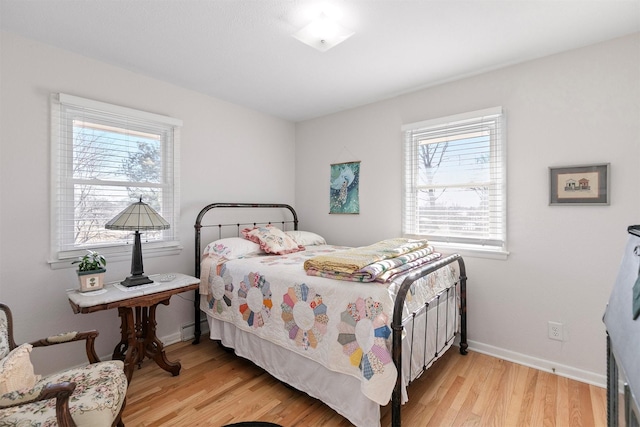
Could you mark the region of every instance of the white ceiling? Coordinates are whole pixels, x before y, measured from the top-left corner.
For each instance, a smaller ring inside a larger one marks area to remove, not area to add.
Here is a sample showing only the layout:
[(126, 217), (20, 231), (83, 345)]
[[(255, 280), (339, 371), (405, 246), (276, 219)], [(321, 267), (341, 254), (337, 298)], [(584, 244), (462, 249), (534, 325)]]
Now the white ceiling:
[(0, 0), (0, 28), (190, 89), (293, 121), (301, 121), (380, 100), (417, 89), (640, 31), (640, 0), (337, 0), (328, 2), (342, 11), (341, 25), (356, 32), (354, 36), (327, 52), (319, 52), (290, 36), (309, 22), (320, 2), (305, 0)]

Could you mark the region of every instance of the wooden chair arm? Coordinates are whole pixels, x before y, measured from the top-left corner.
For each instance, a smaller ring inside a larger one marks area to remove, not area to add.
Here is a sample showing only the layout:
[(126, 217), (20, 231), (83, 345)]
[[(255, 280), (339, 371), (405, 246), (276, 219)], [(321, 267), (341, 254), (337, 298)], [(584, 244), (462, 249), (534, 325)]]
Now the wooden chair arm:
[(46, 385), (41, 394), (42, 399), (56, 398), (56, 416), (59, 427), (77, 427), (71, 416), (69, 405), (69, 399), (75, 388), (76, 388), (76, 384), (72, 382), (62, 382), (64, 383)]
[[(75, 427), (76, 425), (71, 416), (69, 408), (69, 399), (76, 387), (76, 383), (72, 382), (61, 382), (63, 383), (49, 384), (45, 385), (38, 393), (36, 389), (24, 393), (16, 391), (3, 396), (7, 397), (12, 396), (7, 399), (3, 399), (3, 403), (0, 407), (5, 408), (19, 406), (43, 400), (52, 399), (56, 399), (56, 416), (59, 427)], [(7, 400), (13, 402), (7, 404)]]
[(72, 382), (64, 382), (56, 384), (49, 384), (45, 386), (40, 394), (40, 400), (55, 398), (56, 400), (56, 416), (59, 427), (76, 427), (76, 425), (72, 418), (70, 413), (69, 402), (70, 397), (76, 387), (76, 384)]
[(84, 340), (86, 341), (86, 351), (89, 362), (94, 363), (101, 362), (95, 350), (95, 340), (99, 333), (95, 330), (82, 332), (68, 332), (52, 336), (36, 341), (29, 343), (34, 347), (43, 347), (65, 343)]

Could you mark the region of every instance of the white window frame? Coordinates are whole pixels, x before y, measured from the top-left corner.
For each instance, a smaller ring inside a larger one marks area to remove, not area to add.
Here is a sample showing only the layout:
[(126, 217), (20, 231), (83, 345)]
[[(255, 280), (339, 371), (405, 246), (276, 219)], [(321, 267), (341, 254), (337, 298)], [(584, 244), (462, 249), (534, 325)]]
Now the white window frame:
[[(403, 212), (402, 228), (404, 237), (427, 238), (441, 252), (456, 252), (466, 255), (503, 259), (508, 256), (507, 245), (506, 154), (506, 129), (504, 113), (502, 107), (496, 107), (403, 125), (402, 128), (404, 153)], [(443, 233), (436, 235), (421, 234), (417, 228), (419, 223), (418, 202), (418, 153), (419, 139), (416, 135), (437, 131), (444, 133), (460, 126), (487, 123), (486, 129), (490, 129), (490, 180), (489, 187), (494, 203), (490, 203), (489, 222), (493, 224), (490, 232), (482, 237), (447, 236)]]
[(180, 204), (179, 180), (180, 150), (180, 129), (183, 121), (174, 118), (61, 93), (51, 94), (51, 219), (50, 254), (49, 265), (54, 269), (72, 267), (71, 261), (85, 254), (87, 249), (98, 250), (110, 261), (131, 260), (132, 242), (112, 244), (83, 245), (79, 247), (73, 243), (73, 238), (64, 231), (63, 223), (74, 219), (73, 168), (72, 152), (73, 142), (72, 122), (78, 111), (87, 116), (98, 120), (105, 119), (119, 127), (127, 129), (128, 123), (140, 123), (159, 129), (165, 129), (167, 136), (162, 145), (166, 155), (161, 156), (164, 180), (161, 186), (164, 194), (162, 210), (163, 216), (170, 224), (170, 228), (162, 232), (162, 239), (142, 243), (145, 258), (159, 256), (179, 254), (182, 249), (178, 236)]

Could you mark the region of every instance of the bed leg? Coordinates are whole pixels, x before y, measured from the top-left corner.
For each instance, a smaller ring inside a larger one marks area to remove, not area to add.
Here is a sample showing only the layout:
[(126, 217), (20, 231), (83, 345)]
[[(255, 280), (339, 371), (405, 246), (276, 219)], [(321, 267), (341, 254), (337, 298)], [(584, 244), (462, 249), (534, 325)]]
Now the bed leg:
[(467, 348), (468, 348), (467, 337), (467, 304), (466, 291), (467, 293), (466, 284), (467, 278), (466, 273), (466, 269), (463, 258), (458, 258), (458, 262), (460, 271), (460, 317), (461, 323), (460, 346), (460, 354), (465, 355), (468, 353)]
[[(200, 256), (201, 252), (201, 227), (202, 229), (201, 220), (205, 212), (204, 210), (200, 212), (198, 217), (194, 226), (195, 230), (195, 252), (196, 256), (195, 265), (195, 276), (200, 279), (201, 276)], [(200, 323), (200, 296), (199, 289), (195, 289), (194, 294), (194, 339), (192, 345), (199, 344), (201, 332)], [(209, 209), (209, 206), (204, 209)]]
[(391, 409), (392, 413), (391, 418), (391, 423), (392, 427), (401, 427), (401, 389), (402, 367), (402, 346), (401, 348), (403, 325), (401, 324), (392, 323), (393, 342), (392, 343), (392, 357), (397, 370), (397, 376), (395, 385), (392, 394)]
[(195, 289), (194, 308), (194, 339), (192, 343), (194, 345), (199, 344), (200, 340), (201, 333), (200, 316), (200, 311), (199, 307), (200, 303), (200, 297), (199, 290)]

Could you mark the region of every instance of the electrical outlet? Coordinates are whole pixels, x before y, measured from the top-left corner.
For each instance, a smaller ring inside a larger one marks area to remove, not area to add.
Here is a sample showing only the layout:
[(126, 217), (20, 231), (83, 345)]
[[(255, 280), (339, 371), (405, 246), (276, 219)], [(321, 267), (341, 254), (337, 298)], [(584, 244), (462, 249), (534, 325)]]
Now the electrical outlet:
[(548, 324), (548, 335), (549, 339), (560, 341), (564, 341), (564, 335), (563, 324), (558, 322), (549, 321)]

